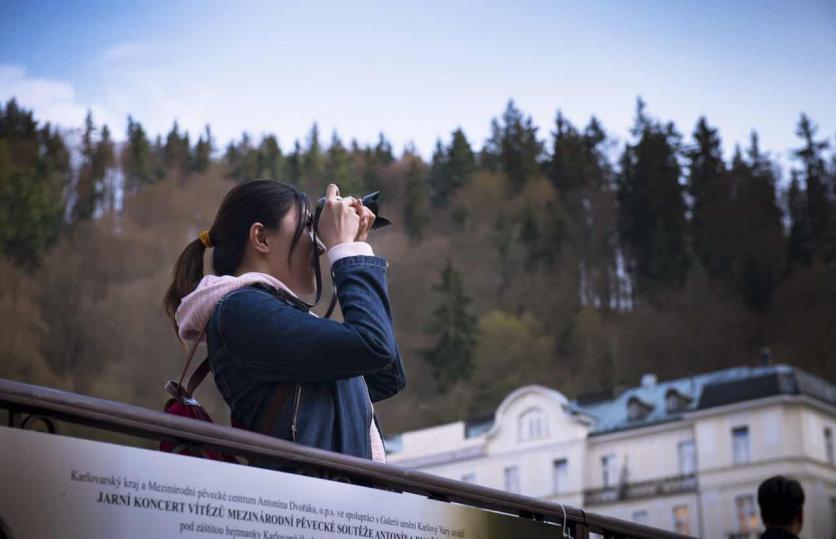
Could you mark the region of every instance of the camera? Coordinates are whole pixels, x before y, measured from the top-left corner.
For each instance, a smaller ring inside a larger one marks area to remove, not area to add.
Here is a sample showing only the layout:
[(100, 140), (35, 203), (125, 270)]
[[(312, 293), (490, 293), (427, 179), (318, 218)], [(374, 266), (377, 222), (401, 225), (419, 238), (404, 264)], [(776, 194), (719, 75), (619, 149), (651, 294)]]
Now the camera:
[[(366, 195), (361, 198), (363, 205), (371, 210), (375, 216), (375, 220), (372, 226), (372, 230), (390, 225), (391, 221), (386, 218), (379, 215), (379, 206), (377, 200), (380, 194), (379, 190)], [(318, 223), (321, 212), (327, 199), (323, 195), (317, 202), (313, 218), (313, 227), (315, 231), (318, 227)]]

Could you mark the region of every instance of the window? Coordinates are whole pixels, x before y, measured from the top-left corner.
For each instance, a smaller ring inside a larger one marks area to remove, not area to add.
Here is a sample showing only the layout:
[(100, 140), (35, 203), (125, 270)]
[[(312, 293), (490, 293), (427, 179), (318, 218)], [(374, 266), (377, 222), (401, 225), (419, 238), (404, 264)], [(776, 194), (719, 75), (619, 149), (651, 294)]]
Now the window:
[(741, 533), (746, 533), (756, 531), (758, 524), (758, 519), (755, 507), (754, 495), (744, 495), (735, 497), (735, 501), (738, 524), (738, 528)]
[(696, 460), (695, 449), (693, 440), (688, 440), (679, 443), (678, 446), (679, 473), (682, 475), (692, 474), (696, 472)]
[(555, 494), (560, 494), (568, 492), (568, 463), (567, 459), (560, 459), (553, 462), (553, 490)]
[(687, 505), (678, 505), (673, 507), (673, 526), (675, 532), (686, 535), (690, 535), (690, 526), (689, 509)]
[(615, 455), (606, 455), (601, 457), (603, 484), (604, 488), (612, 487), (616, 485), (617, 479), (616, 460)]
[(647, 525), (649, 521), (648, 512), (645, 510), (637, 510), (632, 513), (632, 521), (638, 524)]
[(520, 487), (519, 466), (509, 466), (504, 469), (504, 475), (505, 491), (513, 493), (520, 493)]
[(534, 440), (542, 438), (548, 435), (546, 416), (542, 409), (538, 408), (530, 408), (520, 415), (518, 421), (518, 440), (523, 441)]
[(476, 474), (474, 473), (469, 473), (462, 475), (461, 480), (462, 482), (469, 483), (476, 483)]
[(690, 401), (690, 399), (681, 394), (673, 388), (666, 393), (666, 411), (669, 413), (674, 413), (682, 411)]
[(836, 463), (836, 458), (834, 455), (834, 446), (833, 433), (831, 428), (827, 427), (824, 430), (824, 436), (826, 456), (827, 461), (830, 465)]
[(652, 407), (644, 403), (637, 398), (633, 397), (628, 402), (628, 420), (636, 420), (641, 419), (648, 415), (649, 412), (652, 411)]
[(734, 464), (746, 464), (750, 462), (749, 428), (746, 426), (732, 428), (732, 438), (733, 460)]

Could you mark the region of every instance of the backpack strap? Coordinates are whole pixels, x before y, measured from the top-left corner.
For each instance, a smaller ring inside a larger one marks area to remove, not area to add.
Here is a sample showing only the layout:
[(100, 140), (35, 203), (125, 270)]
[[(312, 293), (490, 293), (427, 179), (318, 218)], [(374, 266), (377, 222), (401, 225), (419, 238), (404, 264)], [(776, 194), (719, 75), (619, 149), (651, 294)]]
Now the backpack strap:
[(186, 404), (193, 405), (198, 405), (197, 401), (192, 396), (194, 391), (207, 375), (209, 371), (209, 366), (208, 357), (200, 364), (190, 378), (188, 385), (188, 389), (183, 388), (183, 381), (199, 344), (206, 332), (206, 327), (204, 327), (199, 336), (192, 346), (178, 382), (168, 381), (165, 386), (166, 391), (174, 398)]
[(189, 395), (193, 395), (198, 386), (203, 382), (210, 370), (209, 357), (207, 356), (198, 366), (191, 375), (187, 384), (186, 390)]
[[(205, 325), (199, 336), (196, 340), (192, 346), (178, 383), (179, 386), (182, 386), (183, 381), (193, 358), (197, 348), (201, 340), (206, 333), (207, 328)], [(200, 382), (198, 380), (198, 385)], [(204, 375), (205, 378), (205, 372)]]

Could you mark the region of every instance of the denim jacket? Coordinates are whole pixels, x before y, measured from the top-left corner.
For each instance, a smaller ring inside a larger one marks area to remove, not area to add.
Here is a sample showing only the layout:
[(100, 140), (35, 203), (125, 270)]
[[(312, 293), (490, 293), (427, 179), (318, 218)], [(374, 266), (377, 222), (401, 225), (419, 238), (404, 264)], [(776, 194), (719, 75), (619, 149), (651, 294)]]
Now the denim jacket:
[[(227, 293), (215, 307), (207, 327), (207, 342), (211, 369), (217, 386), (230, 408), (232, 418), (245, 428), (313, 447), (371, 459), (369, 430), (373, 417), (371, 403), (393, 396), (405, 387), (405, 372), (396, 342), (386, 284), (387, 261), (375, 256), (350, 256), (336, 261), (332, 268), (344, 322), (316, 317), (280, 299), (268, 288), (249, 286)], [(289, 384), (291, 390), (273, 425), (263, 425), (278, 384)]]

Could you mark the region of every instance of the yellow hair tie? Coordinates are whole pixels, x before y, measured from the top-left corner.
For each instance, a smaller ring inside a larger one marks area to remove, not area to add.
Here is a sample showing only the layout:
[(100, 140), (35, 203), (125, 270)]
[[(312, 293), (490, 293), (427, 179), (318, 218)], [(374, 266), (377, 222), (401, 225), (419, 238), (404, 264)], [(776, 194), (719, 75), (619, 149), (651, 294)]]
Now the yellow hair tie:
[(205, 231), (200, 232), (199, 237), (200, 240), (203, 245), (208, 248), (213, 246), (210, 237), (209, 231), (207, 230), (203, 230)]

